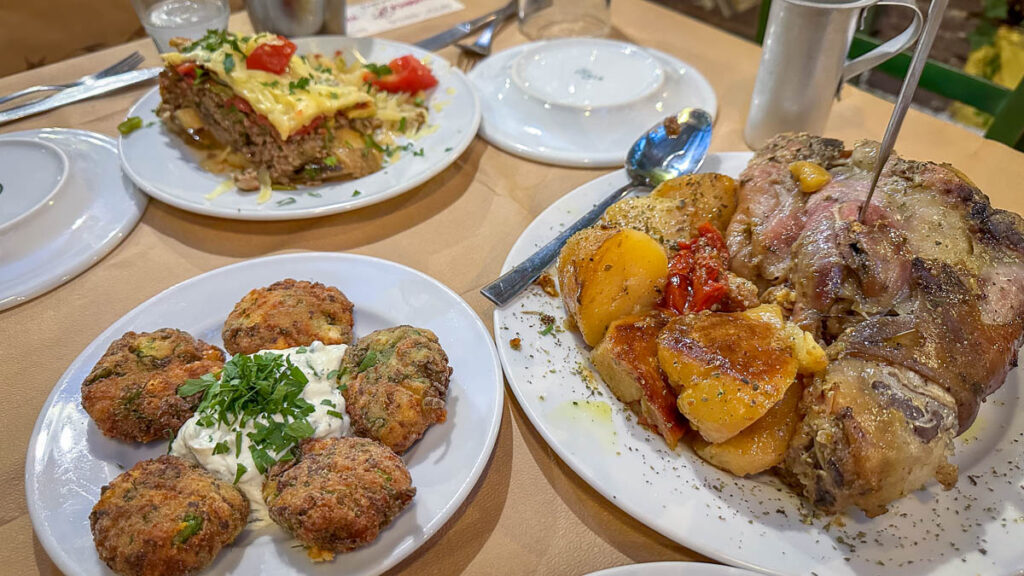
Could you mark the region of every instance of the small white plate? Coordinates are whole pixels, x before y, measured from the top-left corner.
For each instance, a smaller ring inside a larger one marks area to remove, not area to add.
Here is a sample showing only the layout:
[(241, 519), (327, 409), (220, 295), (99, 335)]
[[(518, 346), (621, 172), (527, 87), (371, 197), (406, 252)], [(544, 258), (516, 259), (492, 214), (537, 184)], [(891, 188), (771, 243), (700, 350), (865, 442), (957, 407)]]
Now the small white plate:
[[(542, 336), (539, 314), (551, 314), (559, 327), (567, 316), (561, 302), (533, 286), (512, 303), (494, 312), (495, 338), (510, 387), (530, 421), (559, 456), (590, 485), (624, 511), (670, 539), (721, 562), (773, 574), (1011, 575), (1024, 566), (1024, 468), (1021, 445), (1024, 434), (1024, 380), (1020, 369), (1011, 372), (1002, 388), (986, 400), (973, 427), (957, 439), (954, 463), (960, 467), (959, 483), (947, 492), (934, 483), (892, 504), (888, 513), (871, 519), (853, 511), (828, 525), (828, 518), (810, 518), (807, 505), (790, 489), (768, 474), (745, 479), (727, 474), (702, 461), (684, 442), (672, 452), (661, 438), (643, 429), (600, 379), (589, 360), (589, 350), (577, 334), (561, 330)], [(505, 270), (518, 263), (606, 195), (628, 181), (621, 170), (595, 180), (563, 196), (534, 220), (514, 245), (504, 265)], [(700, 170), (737, 176), (752, 155), (748, 153), (710, 154)], [(520, 337), (520, 350), (512, 350), (509, 340)]]
[(370, 546), (338, 557), (331, 563), (315, 566), (277, 525), (245, 530), (234, 544), (224, 549), (204, 574), (273, 574), (342, 573), (352, 576), (378, 574), (390, 568), (428, 541), (451, 517), (471, 492), (489, 459), (500, 424), (504, 396), (501, 370), (489, 333), (475, 312), (453, 291), (420, 272), (389, 261), (357, 255), (330, 253), (300, 253), (256, 259), (210, 271), (170, 288), (141, 304), (104, 331), (79, 355), (56, 384), (38, 418), (27, 452), (25, 479), (28, 507), (36, 534), (53, 561), (67, 575), (110, 575), (94, 549), (88, 516), (103, 486), (137, 461), (166, 453), (167, 443), (129, 444), (105, 438), (81, 407), (80, 383), (113, 340), (130, 330), (149, 331), (165, 327), (180, 328), (205, 341), (220, 346), (223, 323), (236, 302), (250, 290), (289, 277), (321, 282), (338, 287), (354, 303), (355, 332), (358, 337), (381, 328), (407, 323), (435, 331), (453, 366), (447, 401), (448, 421), (434, 426), (403, 456), (418, 492), (412, 503)]
[(88, 268), (117, 246), (134, 227), (144, 211), (147, 200), (122, 173), (114, 140), (88, 131), (61, 129), (43, 129), (0, 135), (0, 255), (0, 310), (19, 304), (63, 284)]
[(620, 566), (591, 573), (586, 576), (748, 576), (756, 573), (732, 567), (706, 563), (676, 562), (653, 562)]
[(483, 114), (481, 135), (494, 145), (508, 152), (533, 160), (567, 166), (592, 167), (614, 167), (623, 165), (626, 152), (639, 135), (667, 116), (687, 107), (699, 107), (714, 116), (717, 110), (717, 100), (713, 88), (694, 67), (662, 52), (612, 40), (588, 38), (572, 38), (525, 44), (496, 54), (480, 62), (468, 75), (480, 95)]
[(328, 182), (316, 187), (303, 186), (294, 191), (275, 191), (271, 200), (261, 205), (256, 202), (257, 192), (230, 191), (212, 200), (204, 198), (231, 176), (210, 173), (200, 166), (196, 152), (163, 126), (154, 112), (160, 102), (159, 89), (152, 90), (133, 106), (127, 116), (140, 116), (144, 127), (119, 138), (124, 170), (138, 186), (154, 198), (187, 211), (225, 218), (247, 220), (281, 220), (310, 218), (348, 211), (384, 201), (417, 187), (438, 174), (454, 162), (472, 142), (480, 123), (480, 106), (472, 86), (462, 72), (436, 55), (408, 44), (374, 38), (352, 38), (332, 36), (293, 39), (300, 54), (341, 52), (349, 62), (357, 60), (356, 53), (366, 61), (384, 63), (403, 55), (412, 54), (428, 63), (439, 83), (427, 98), (429, 109), (428, 125), (437, 127), (414, 141), (415, 148), (423, 148), (423, 155), (404, 152), (381, 170), (359, 179)]

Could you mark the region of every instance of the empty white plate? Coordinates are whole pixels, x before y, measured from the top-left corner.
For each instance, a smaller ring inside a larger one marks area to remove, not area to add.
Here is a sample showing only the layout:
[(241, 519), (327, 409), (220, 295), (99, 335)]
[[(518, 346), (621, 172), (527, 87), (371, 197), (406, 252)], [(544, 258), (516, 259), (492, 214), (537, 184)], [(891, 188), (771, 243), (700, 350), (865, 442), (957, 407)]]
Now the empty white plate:
[(6, 309), (63, 284), (88, 268), (114, 248), (134, 227), (144, 211), (147, 200), (122, 173), (115, 141), (105, 136), (87, 131), (63, 129), (44, 129), (0, 135), (0, 287), (0, 310)]
[(566, 166), (597, 167), (621, 166), (632, 143), (652, 125), (686, 107), (698, 107), (715, 116), (718, 101), (711, 86), (699, 72), (687, 64), (662, 52), (612, 40), (588, 38), (570, 38), (522, 45), (497, 54), (480, 62), (468, 75), (480, 97), (482, 113), (481, 135), (492, 144), (506, 151), (533, 160)]

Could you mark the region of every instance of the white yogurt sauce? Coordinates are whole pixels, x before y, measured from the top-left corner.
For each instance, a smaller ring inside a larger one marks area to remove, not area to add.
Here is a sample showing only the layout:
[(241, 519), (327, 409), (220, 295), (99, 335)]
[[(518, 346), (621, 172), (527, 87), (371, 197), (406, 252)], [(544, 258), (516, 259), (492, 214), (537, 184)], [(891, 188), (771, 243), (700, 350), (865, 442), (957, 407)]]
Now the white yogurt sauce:
[[(250, 523), (261, 524), (269, 521), (262, 491), (265, 475), (260, 474), (249, 450), (252, 443), (247, 434), (256, 430), (251, 420), (245, 427), (219, 424), (215, 427), (204, 427), (197, 424), (200, 414), (196, 414), (181, 427), (171, 447), (171, 454), (196, 462), (219, 478), (228, 482), (234, 482), (238, 463), (242, 464), (247, 470), (236, 484), (249, 500), (251, 505)], [(272, 353), (284, 355), (307, 376), (308, 381), (301, 396), (315, 407), (315, 411), (306, 418), (314, 429), (313, 438), (348, 436), (350, 427), (344, 399), (334, 380), (326, 378), (330, 372), (338, 370), (347, 345), (326, 345), (316, 341), (311, 346), (262, 351), (256, 354)], [(227, 453), (213, 455), (215, 445), (222, 442), (230, 448)], [(268, 419), (283, 421), (281, 414), (268, 414), (259, 418), (265, 423)], [(236, 446), (236, 433), (242, 431), (242, 445), (239, 451)], [(342, 418), (327, 413), (330, 411), (340, 413)]]

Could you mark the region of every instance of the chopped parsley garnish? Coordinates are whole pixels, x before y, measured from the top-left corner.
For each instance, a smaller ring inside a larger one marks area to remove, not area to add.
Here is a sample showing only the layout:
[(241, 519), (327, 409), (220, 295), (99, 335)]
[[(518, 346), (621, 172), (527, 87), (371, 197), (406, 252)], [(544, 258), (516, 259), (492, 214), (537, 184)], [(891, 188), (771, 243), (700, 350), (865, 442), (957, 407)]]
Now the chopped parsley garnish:
[(323, 164), (327, 166), (333, 167), (337, 165), (338, 164), (338, 160), (336, 157), (332, 156), (327, 156), (327, 157), (323, 159)]
[(264, 82), (260, 82), (261, 85), (265, 87), (272, 88), (276, 88), (280, 86), (280, 82), (276, 80), (272, 80), (274, 81)]
[[(181, 51), (183, 53), (190, 53), (198, 49), (200, 49), (210, 52), (216, 51), (225, 45), (230, 46), (232, 50), (240, 54), (244, 60), (246, 56), (239, 43), (239, 39), (235, 34), (222, 30), (211, 29), (201, 38), (184, 47)], [(243, 37), (243, 42), (248, 42)]]
[(296, 90), (301, 90), (308, 91), (308, 87), (310, 82), (310, 77), (305, 76), (297, 80), (289, 82), (288, 88), (290, 94), (294, 94)]
[(296, 198), (292, 197), (287, 198), (283, 199), (276, 202), (277, 206), (281, 207), (293, 204), (297, 202)]
[(226, 54), (223, 60), (223, 66), (226, 74), (230, 74), (234, 70), (235, 66), (235, 62), (233, 56), (230, 54)]
[(331, 91), (333, 92), (329, 92), (329, 96), (332, 100), (336, 100), (340, 98), (339, 93)]
[(248, 471), (247, 467), (240, 463), (238, 463), (236, 468), (236, 472), (235, 477), (233, 481), (234, 484), (237, 484), (244, 474)]
[(399, 123), (398, 130), (403, 133), (406, 131), (407, 119), (403, 116), (400, 121)]
[[(316, 408), (300, 395), (308, 382), (306, 375), (285, 356), (271, 353), (250, 356), (237, 355), (226, 362), (218, 375), (208, 374), (198, 379), (191, 379), (178, 389), (179, 396), (187, 396), (201, 391), (205, 394), (196, 412), (198, 425), (209, 429), (221, 424), (238, 429), (245, 428), (251, 423), (254, 430), (245, 434), (251, 442), (249, 450), (260, 474), (281, 459), (290, 459), (298, 442), (313, 435), (314, 429), (307, 418)], [(236, 458), (240, 452), (243, 433), (239, 430), (236, 434)], [(236, 472), (236, 481), (246, 472)], [(274, 420), (265, 415), (276, 415)]]
[(127, 135), (142, 127), (143, 123), (141, 117), (133, 116), (128, 118), (124, 121), (118, 124), (117, 128), (121, 135)]
[(444, 150), (446, 153), (451, 151), (454, 149), (451, 147), (446, 147)]
[(328, 380), (335, 380), (338, 378), (339, 372), (338, 370), (332, 370), (327, 373), (326, 378)]
[(225, 454), (230, 452), (230, 448), (226, 442), (219, 442), (215, 444), (212, 454), (215, 455)]
[(309, 191), (308, 190), (307, 195), (315, 198), (321, 198), (322, 196), (323, 195), (318, 192), (314, 191)]
[(387, 65), (380, 65), (372, 63), (368, 63), (364, 65), (365, 70), (366, 69), (376, 76), (381, 77), (391, 75), (393, 72), (391, 68)]
[(355, 190), (352, 195), (352, 197), (356, 197), (361, 195), (362, 194), (361, 191), (357, 190)]
[(180, 545), (184, 544), (193, 536), (200, 532), (202, 529), (204, 521), (201, 516), (189, 512), (184, 515), (181, 527), (173, 539), (174, 545)]
[(327, 410), (326, 413), (339, 419), (344, 419), (344, 415), (338, 411), (336, 410)]
[(413, 152), (413, 156), (420, 157), (424, 156), (424, 150), (423, 148), (419, 148), (419, 149)]
[(425, 102), (423, 98), (422, 97), (418, 97), (414, 99), (414, 105), (419, 107), (423, 107), (425, 106)]
[(542, 335), (548, 335), (552, 333), (554, 329), (554, 325), (553, 323), (551, 324), (547, 324), (543, 330), (539, 332)]
[(372, 135), (367, 134), (363, 136), (366, 148), (370, 149), (374, 149), (383, 153), (386, 150), (378, 144), (373, 138)]

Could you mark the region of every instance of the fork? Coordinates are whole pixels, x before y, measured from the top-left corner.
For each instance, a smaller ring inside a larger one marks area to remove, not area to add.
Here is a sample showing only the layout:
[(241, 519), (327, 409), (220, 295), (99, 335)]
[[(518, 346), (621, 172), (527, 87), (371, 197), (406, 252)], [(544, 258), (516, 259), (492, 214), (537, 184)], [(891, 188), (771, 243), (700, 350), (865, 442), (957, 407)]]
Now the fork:
[(478, 60), (490, 55), (492, 51), (492, 44), (494, 35), (506, 20), (516, 12), (517, 2), (510, 2), (494, 20), (484, 28), (476, 40), (471, 44), (457, 43), (456, 45), (460, 51), (460, 60), (462, 64), (462, 70), (467, 71), (474, 66)]
[(143, 62), (144, 58), (139, 52), (133, 52), (132, 54), (105, 69), (93, 74), (85, 76), (71, 83), (52, 85), (37, 85), (0, 97), (0, 104), (35, 93), (49, 91), (56, 91), (78, 86), (121, 73), (133, 70)]

